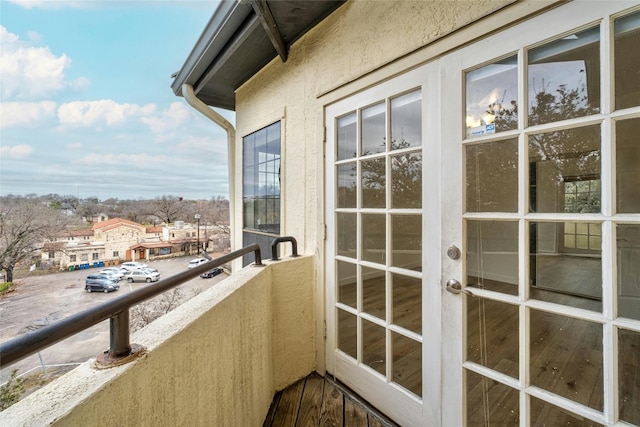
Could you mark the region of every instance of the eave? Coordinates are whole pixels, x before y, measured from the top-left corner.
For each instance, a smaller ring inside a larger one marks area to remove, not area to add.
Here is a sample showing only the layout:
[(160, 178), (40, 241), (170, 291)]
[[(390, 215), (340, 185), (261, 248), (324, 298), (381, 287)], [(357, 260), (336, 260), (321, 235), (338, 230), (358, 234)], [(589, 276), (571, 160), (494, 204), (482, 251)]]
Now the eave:
[(345, 0), (252, 0), (242, 1), (222, 0), (181, 69), (176, 74), (171, 88), (176, 95), (182, 96), (182, 84), (192, 85), (198, 98), (210, 106), (231, 110), (235, 110), (235, 90), (276, 57), (286, 62), (291, 45), (303, 35), (345, 2)]

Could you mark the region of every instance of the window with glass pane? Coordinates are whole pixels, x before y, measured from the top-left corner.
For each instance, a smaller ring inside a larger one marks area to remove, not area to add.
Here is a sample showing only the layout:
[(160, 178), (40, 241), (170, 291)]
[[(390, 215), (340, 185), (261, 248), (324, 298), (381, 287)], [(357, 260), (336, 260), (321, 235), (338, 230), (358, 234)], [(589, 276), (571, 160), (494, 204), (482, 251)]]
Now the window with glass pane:
[(243, 200), (244, 228), (264, 232), (280, 234), (280, 156), (281, 136), (280, 121), (243, 138)]
[(623, 120), (615, 123), (616, 146), (616, 205), (618, 213), (640, 213), (640, 144), (638, 140), (638, 135), (640, 135), (640, 117), (635, 119)]
[[(530, 135), (528, 139), (529, 160), (530, 212), (566, 212), (569, 208), (572, 212), (585, 213), (600, 212), (600, 186), (599, 182), (601, 169), (601, 137), (599, 124), (551, 132)], [(580, 187), (581, 198), (577, 200), (570, 199), (573, 186), (568, 182)], [(582, 192), (586, 184), (587, 190)]]
[(614, 22), (615, 39), (614, 50), (615, 57), (614, 61), (615, 67), (615, 105), (616, 109), (621, 109), (640, 105), (640, 55), (631, 53), (637, 51), (640, 41), (640, 11), (623, 17), (618, 18)]
[(564, 242), (570, 234), (565, 234), (566, 226), (564, 222), (531, 222), (529, 231), (530, 237), (530, 298), (596, 311), (602, 311), (602, 275), (601, 224), (585, 222), (569, 223), (573, 227), (568, 232), (574, 232), (575, 241), (571, 242), (575, 246), (565, 246)]
[(482, 143), (465, 146), (466, 176), (466, 212), (518, 212), (518, 141), (516, 137), (508, 140)]
[(617, 286), (618, 316), (623, 317), (640, 320), (640, 224), (619, 224), (617, 227), (617, 262), (618, 266), (617, 277)]
[(518, 296), (518, 280), (519, 276), (518, 261), (518, 223), (514, 221), (478, 221), (470, 220), (466, 221), (467, 237), (466, 245), (467, 249), (466, 257), (467, 267), (467, 285)]
[(559, 39), (530, 50), (528, 54), (528, 69), (529, 125), (543, 124), (598, 113), (600, 109), (600, 55), (599, 27), (594, 27), (586, 30), (567, 35)]
[(336, 153), (333, 170), (335, 179), (335, 243), (337, 291), (336, 296), (338, 347), (343, 352), (382, 376), (418, 396), (422, 394), (422, 344), (418, 336), (422, 331), (422, 173), (422, 99), (420, 89), (379, 100), (336, 118)]
[(514, 129), (518, 127), (517, 55), (499, 60), (475, 70), (467, 72), (465, 76), (466, 80), (466, 137), (471, 137)]

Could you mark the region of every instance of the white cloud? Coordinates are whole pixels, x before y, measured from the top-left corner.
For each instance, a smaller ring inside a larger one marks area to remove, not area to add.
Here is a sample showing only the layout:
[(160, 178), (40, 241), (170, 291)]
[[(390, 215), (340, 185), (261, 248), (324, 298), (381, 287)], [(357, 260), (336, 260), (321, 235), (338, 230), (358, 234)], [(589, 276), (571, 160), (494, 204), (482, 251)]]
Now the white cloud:
[(156, 109), (155, 104), (149, 104), (142, 106), (128, 103), (120, 104), (112, 100), (99, 100), (97, 101), (75, 101), (63, 104), (58, 108), (58, 118), (62, 126), (77, 127), (83, 127), (94, 126), (101, 127), (105, 125), (109, 127), (123, 124), (129, 120), (147, 116), (154, 113)]
[(100, 164), (105, 165), (128, 165), (135, 168), (143, 169), (147, 166), (156, 166), (160, 163), (168, 162), (169, 158), (165, 155), (150, 155), (146, 153), (132, 154), (115, 154), (105, 153), (103, 154), (93, 153), (73, 161), (73, 163), (79, 164), (90, 165)]
[(192, 111), (187, 108), (182, 102), (173, 102), (168, 109), (163, 111), (158, 114), (141, 118), (141, 122), (147, 125), (151, 131), (157, 134), (167, 134), (182, 129), (184, 124), (191, 120), (192, 116)]
[[(24, 99), (40, 99), (49, 97), (67, 88), (76, 89), (86, 87), (90, 82), (84, 78), (71, 81), (66, 79), (65, 70), (71, 66), (71, 59), (64, 54), (57, 56), (51, 52), (49, 47), (35, 46), (30, 42), (23, 41), (16, 35), (8, 31), (4, 26), (0, 26), (0, 78), (3, 82), (1, 94), (3, 98)], [(30, 33), (31, 40), (39, 38), (36, 34)]]
[(19, 126), (26, 127), (33, 127), (48, 119), (55, 117), (55, 113), (56, 103), (52, 101), (43, 101), (39, 102), (4, 102), (0, 103), (0, 129)]
[(23, 159), (29, 156), (33, 152), (33, 148), (29, 145), (23, 144), (12, 146), (4, 146), (0, 147), (0, 157), (4, 158), (13, 159)]
[(66, 147), (71, 150), (78, 150), (82, 148), (82, 144), (80, 143), (70, 143), (69, 145), (68, 143)]

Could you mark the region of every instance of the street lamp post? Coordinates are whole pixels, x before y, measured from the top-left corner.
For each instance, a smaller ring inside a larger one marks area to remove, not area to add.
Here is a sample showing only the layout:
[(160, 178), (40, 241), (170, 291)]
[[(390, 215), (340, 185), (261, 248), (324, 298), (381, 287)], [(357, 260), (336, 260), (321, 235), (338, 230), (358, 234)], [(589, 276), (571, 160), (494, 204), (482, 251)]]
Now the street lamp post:
[(200, 242), (199, 238), (200, 232), (200, 217), (201, 217), (199, 213), (198, 213), (194, 216), (197, 221), (197, 249), (198, 247), (197, 253), (200, 254)]

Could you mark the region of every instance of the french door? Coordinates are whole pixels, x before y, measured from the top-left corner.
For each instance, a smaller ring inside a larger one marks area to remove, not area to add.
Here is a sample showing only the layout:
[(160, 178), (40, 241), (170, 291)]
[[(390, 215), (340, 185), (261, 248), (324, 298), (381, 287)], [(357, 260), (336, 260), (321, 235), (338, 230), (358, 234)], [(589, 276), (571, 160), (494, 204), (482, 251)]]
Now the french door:
[(327, 369), (402, 425), (479, 425), (640, 425), (640, 114), (640, 9), (637, 2), (571, 2), (451, 53), (389, 81), (327, 107)]

